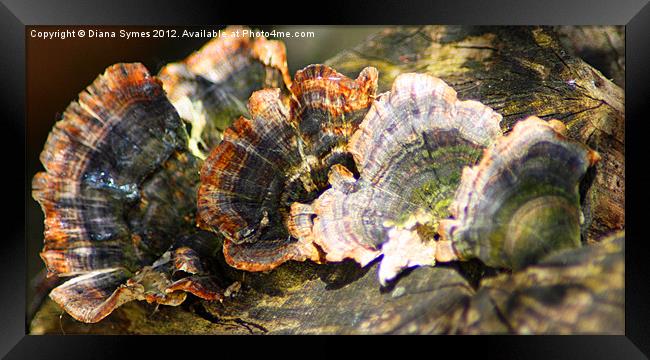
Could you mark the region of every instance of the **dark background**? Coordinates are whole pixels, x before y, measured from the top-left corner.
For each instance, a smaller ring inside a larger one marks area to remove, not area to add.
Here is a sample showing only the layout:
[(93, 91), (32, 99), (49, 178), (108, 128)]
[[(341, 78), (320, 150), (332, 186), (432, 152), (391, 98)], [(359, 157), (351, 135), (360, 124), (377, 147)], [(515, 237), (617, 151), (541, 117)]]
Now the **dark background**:
[[(210, 39), (168, 38), (119, 38), (119, 30), (138, 31), (157, 29), (176, 29), (179, 35), (183, 30), (220, 29), (224, 26), (194, 27), (78, 26), (27, 26), (26, 31), (27, 90), (26, 137), (26, 175), (29, 183), (36, 172), (43, 171), (39, 158), (49, 132), (55, 122), (61, 119), (62, 114), (69, 103), (77, 99), (78, 94), (109, 66), (119, 62), (141, 62), (155, 75), (167, 63), (181, 60), (206, 43)], [(315, 36), (310, 38), (281, 38), (287, 49), (288, 63), (291, 74), (307, 65), (324, 61), (342, 50), (361, 42), (369, 35), (381, 29), (380, 27), (357, 26), (251, 26), (251, 28), (267, 31), (313, 31)], [(31, 198), (31, 189), (28, 188), (26, 209), (27, 273), (27, 316), (29, 321), (35, 309), (46, 294), (46, 288), (37, 293), (36, 287), (45, 277), (44, 264), (38, 255), (43, 245), (43, 214), (37, 202)], [(30, 33), (32, 29), (43, 31), (90, 29), (118, 32), (118, 38), (87, 38), (71, 37), (63, 40), (31, 38)]]

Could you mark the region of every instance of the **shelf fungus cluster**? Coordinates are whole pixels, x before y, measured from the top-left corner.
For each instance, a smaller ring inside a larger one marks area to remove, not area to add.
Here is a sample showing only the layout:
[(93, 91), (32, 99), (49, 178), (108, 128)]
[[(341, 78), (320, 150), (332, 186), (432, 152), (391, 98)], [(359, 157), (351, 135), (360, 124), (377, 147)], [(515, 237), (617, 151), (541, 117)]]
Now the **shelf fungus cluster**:
[(381, 257), (378, 280), (385, 285), (405, 268), (475, 258), (492, 267), (518, 269), (553, 251), (580, 246), (581, 217), (579, 183), (586, 172), (599, 158), (596, 152), (563, 136), (563, 124), (532, 117), (520, 121), (508, 135), (501, 132), (499, 113), (476, 101), (458, 99), (455, 91), (441, 80), (425, 74), (402, 74), (396, 78), (390, 91), (377, 95), (378, 70), (368, 66), (353, 80), (324, 65), (310, 65), (289, 78), (283, 43), (259, 38), (233, 37), (213, 40), (182, 62), (166, 65), (155, 78), (140, 64), (118, 64), (110, 67), (71, 104), (51, 132), (40, 158), (46, 170), (33, 179), (33, 195), (45, 213), (45, 245), (41, 254), (50, 274), (69, 279), (52, 291), (50, 296), (78, 321), (98, 322), (121, 304), (135, 299), (178, 306), (189, 293), (208, 300), (222, 299), (224, 280), (215, 276), (213, 260), (220, 247), (229, 266), (248, 271), (268, 271), (289, 260), (331, 262), (352, 259), (363, 266)]
[(223, 282), (213, 275), (213, 258), (222, 242), (221, 237), (196, 228), (196, 196), (202, 159), (202, 146), (213, 146), (220, 140), (220, 131), (232, 123), (228, 119), (247, 113), (241, 106), (253, 91), (270, 86), (285, 87), (288, 73), (283, 43), (261, 39), (238, 38), (212, 39), (205, 47), (182, 62), (167, 65), (156, 78), (141, 64), (117, 64), (110, 67), (70, 104), (50, 133), (40, 157), (46, 171), (36, 174), (32, 184), (33, 196), (40, 204), (45, 216), (45, 243), (41, 256), (48, 270), (48, 275), (68, 279), (50, 293), (51, 297), (76, 319), (85, 322), (98, 322), (126, 301), (139, 300), (177, 306), (191, 293), (206, 300), (221, 299)]
[[(284, 43), (259, 37), (253, 39), (245, 36), (229, 36), (212, 40), (181, 62), (169, 64), (161, 69), (159, 76), (170, 101), (174, 105), (182, 119), (191, 125), (189, 148), (197, 156), (204, 159), (207, 152), (220, 142), (222, 133), (239, 115), (247, 115), (246, 101), (253, 91), (264, 88), (281, 88), (286, 96), (290, 80)], [(231, 26), (223, 30), (223, 34), (243, 33), (244, 28), (237, 26)]]
[[(475, 164), (481, 156), (482, 150), (500, 136), (499, 123), (501, 116), (489, 108), (475, 101), (457, 101), (456, 92), (440, 80), (427, 75), (403, 74), (396, 79), (390, 91), (377, 99), (349, 143), (347, 148), (353, 156), (360, 175), (355, 179), (347, 168), (335, 167), (330, 174), (331, 187), (310, 206), (315, 216), (311, 230), (305, 228), (304, 233), (324, 250), (327, 261), (339, 261), (345, 258), (351, 258), (364, 265), (383, 254), (379, 275), (382, 284), (394, 277), (402, 268), (420, 265), (432, 265), (438, 256), (435, 239), (438, 222), (448, 216), (448, 207), (459, 184), (462, 170), (465, 166)], [(303, 205), (293, 209), (306, 212)]]
[[(198, 183), (197, 169), (200, 165), (194, 157), (186, 151), (187, 137), (184, 127), (174, 108), (167, 99), (160, 83), (140, 64), (119, 64), (110, 67), (69, 106), (51, 132), (40, 158), (47, 172), (38, 173), (33, 180), (33, 196), (40, 203), (45, 215), (45, 245), (41, 254), (49, 273), (62, 277), (80, 275), (52, 290), (51, 297), (75, 318), (87, 322), (99, 321), (122, 303), (135, 299), (144, 299), (164, 304), (178, 304), (186, 295), (180, 289), (187, 289), (199, 296), (211, 299), (220, 296), (210, 287), (201, 286), (215, 281), (191, 264), (200, 261), (192, 247), (171, 248), (176, 241), (187, 236), (198, 238), (191, 219), (196, 205), (191, 195)], [(176, 270), (197, 273), (177, 282), (173, 277)]]
[(288, 260), (339, 261), (350, 257), (363, 266), (382, 256), (378, 278), (383, 285), (405, 268), (460, 259), (478, 258), (490, 266), (516, 268), (532, 262), (551, 251), (580, 245), (580, 203), (578, 185), (588, 168), (597, 161), (598, 155), (586, 147), (563, 137), (559, 121), (544, 121), (534, 117), (521, 121), (509, 135), (503, 136), (499, 127), (500, 115), (477, 101), (459, 101), (454, 90), (439, 79), (424, 74), (404, 74), (397, 77), (390, 92), (375, 97), (377, 75), (375, 69), (365, 68), (356, 80), (348, 79), (325, 66), (310, 66), (297, 74), (291, 88), (293, 101), (288, 107), (284, 106), (277, 90), (264, 90), (254, 93), (249, 102), (250, 119), (240, 118), (224, 135), (224, 140), (212, 152), (203, 165), (198, 199), (199, 223), (202, 228), (225, 234), (224, 253), (230, 266), (251, 271), (269, 270)]
[(227, 263), (236, 268), (252, 271), (269, 270), (289, 260), (321, 260), (320, 252), (310, 239), (289, 233), (295, 227), (291, 215), (292, 203), (310, 203), (326, 188), (329, 168), (337, 164), (354, 165), (344, 146), (363, 118), (374, 99), (377, 86), (377, 71), (373, 68), (365, 68), (354, 81), (323, 65), (313, 65), (297, 72), (291, 87), (291, 101), (288, 106), (284, 103), (279, 89), (265, 89), (253, 93), (248, 104), (250, 118), (241, 117), (224, 133), (222, 142), (208, 156), (201, 171), (201, 183), (198, 194), (198, 221), (201, 228), (225, 234), (224, 253)]
[(580, 208), (579, 182), (589, 168), (601, 158), (598, 153), (577, 142), (569, 140), (563, 136), (564, 125), (555, 119), (547, 122), (535, 117), (531, 117), (517, 123), (511, 132), (488, 149), (478, 165), (464, 169), (460, 185), (449, 210), (454, 218), (441, 221), (442, 244), (453, 249), (455, 258), (464, 259), (477, 257), (490, 266), (517, 269), (534, 262), (553, 251), (580, 246), (580, 227), (583, 215)]

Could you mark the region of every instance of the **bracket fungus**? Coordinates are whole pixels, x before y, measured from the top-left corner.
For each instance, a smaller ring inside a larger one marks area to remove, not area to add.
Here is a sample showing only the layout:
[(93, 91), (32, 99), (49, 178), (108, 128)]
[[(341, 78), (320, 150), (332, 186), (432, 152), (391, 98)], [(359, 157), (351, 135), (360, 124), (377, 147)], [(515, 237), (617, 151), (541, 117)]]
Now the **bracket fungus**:
[(451, 256), (463, 259), (477, 257), (490, 266), (516, 269), (533, 262), (552, 251), (580, 246), (580, 226), (582, 214), (580, 207), (579, 183), (589, 167), (593, 166), (600, 158), (599, 154), (586, 146), (562, 136), (563, 126), (561, 122), (552, 120), (548, 122), (535, 117), (530, 117), (517, 123), (511, 132), (488, 149), (477, 166), (466, 168), (463, 172), (461, 183), (450, 209), (454, 219), (444, 220), (440, 231), (443, 240), (439, 242), (455, 254)]
[(222, 142), (214, 148), (203, 165), (198, 196), (198, 222), (202, 228), (225, 235), (224, 253), (227, 263), (235, 268), (253, 271), (269, 270), (288, 260), (320, 260), (320, 252), (308, 239), (291, 236), (288, 229), (293, 227), (289, 215), (291, 205), (296, 202), (309, 203), (326, 188), (328, 169), (335, 164), (353, 164), (351, 157), (345, 151), (345, 144), (362, 119), (374, 98), (377, 86), (377, 71), (373, 68), (365, 68), (354, 81), (324, 65), (311, 65), (297, 73), (291, 87), (291, 102), (287, 107), (282, 98), (280, 89), (265, 89), (253, 93), (248, 104), (250, 119), (241, 117), (225, 131)]
[(477, 101), (457, 99), (456, 92), (441, 80), (425, 74), (404, 74), (397, 77), (390, 91), (375, 98), (376, 72), (366, 68), (354, 82), (324, 66), (311, 66), (298, 73), (291, 88), (294, 98), (288, 109), (283, 105), (279, 89), (256, 91), (248, 102), (252, 120), (241, 118), (225, 133), (224, 140), (209, 156), (202, 170), (199, 194), (199, 225), (205, 229), (225, 234), (224, 254), (230, 266), (251, 271), (269, 270), (288, 260), (339, 261), (349, 257), (364, 266), (381, 256), (379, 278), (381, 285), (392, 279), (404, 268), (478, 256), (489, 266), (516, 268), (531, 262), (552, 250), (579, 245), (580, 236), (578, 184), (588, 167), (594, 164), (599, 155), (584, 146), (566, 139), (557, 131), (558, 121), (547, 122), (534, 118), (526, 119), (505, 137), (501, 135), (499, 114)]
[[(41, 156), (45, 170), (33, 178), (33, 196), (40, 204), (45, 214), (45, 245), (41, 255), (47, 266), (49, 276), (74, 277), (53, 290), (49, 295), (75, 318), (85, 322), (97, 322), (123, 303), (136, 299), (177, 306), (186, 298), (186, 291), (207, 300), (222, 299), (219, 281), (209, 272), (212, 259), (222, 240), (213, 234), (196, 229), (196, 194), (204, 151), (220, 142), (222, 131), (237, 117), (247, 112), (243, 103), (255, 90), (268, 87), (283, 88), (283, 101), (288, 102), (289, 79), (284, 44), (280, 42), (243, 36), (244, 27), (234, 26), (225, 29), (223, 37), (215, 38), (185, 60), (165, 66), (154, 79), (142, 64), (117, 64), (110, 67), (71, 104), (51, 132)], [(187, 133), (183, 121), (191, 125), (191, 137)]]
[[(215, 281), (199, 264), (216, 248), (214, 235), (209, 239), (198, 233), (194, 225), (195, 197), (200, 162), (187, 151), (188, 136), (176, 111), (166, 97), (160, 82), (149, 74), (143, 65), (135, 63), (111, 66), (71, 103), (52, 130), (41, 154), (41, 161), (47, 171), (36, 174), (32, 182), (33, 196), (40, 204), (45, 215), (45, 244), (41, 254), (50, 275), (65, 277), (76, 276), (53, 290), (50, 296), (75, 318), (85, 322), (96, 322), (111, 313), (114, 308), (132, 299), (145, 299), (152, 302), (175, 305), (183, 301), (187, 291), (209, 300), (221, 297)], [(189, 246), (173, 247), (179, 241), (184, 241)]]
[(349, 257), (364, 266), (381, 255), (379, 278), (381, 285), (392, 279), (404, 268), (477, 257), (489, 266), (515, 268), (530, 264), (549, 252), (580, 245), (580, 202), (578, 186), (587, 169), (599, 159), (598, 154), (585, 146), (561, 136), (560, 121), (545, 121), (532, 117), (520, 122), (510, 134), (502, 137), (499, 125), (501, 116), (488, 107), (471, 100), (459, 101), (454, 90), (439, 79), (424, 74), (404, 74), (397, 77), (390, 92), (382, 95), (376, 100), (347, 146), (355, 161), (359, 174), (358, 179), (341, 165), (334, 166), (329, 175), (330, 187), (311, 204), (294, 204), (291, 215), (301, 227), (295, 232), (319, 245), (328, 261), (340, 261)]
[[(323, 193), (310, 207), (314, 217), (312, 230), (307, 227), (301, 230), (323, 249), (327, 261), (339, 261), (351, 257), (363, 266), (383, 254), (379, 275), (382, 284), (394, 277), (403, 268), (417, 265), (434, 264), (436, 256), (434, 237), (439, 220), (448, 216), (447, 208), (460, 181), (463, 166), (475, 164), (480, 158), (482, 150), (501, 134), (499, 126), (500, 115), (476, 101), (459, 101), (454, 90), (439, 79), (424, 74), (403, 74), (396, 79), (390, 92), (381, 95), (372, 105), (365, 118), (347, 146), (355, 161), (360, 176), (356, 180), (351, 172), (341, 166), (333, 168), (329, 178), (332, 187)], [(298, 212), (308, 213), (310, 205), (294, 206), (296, 217), (300, 216)]]
[(190, 140), (189, 147), (193, 154), (203, 159), (208, 152), (220, 142), (223, 131), (240, 115), (248, 115), (245, 103), (253, 91), (264, 88), (282, 88), (285, 95), (290, 82), (284, 42), (258, 37), (254, 39), (243, 35), (246, 28), (238, 26), (230, 26), (223, 30), (223, 37), (214, 38), (200, 49), (181, 62), (168, 64), (160, 70), (159, 76), (171, 102), (175, 107), (183, 120), (191, 124)]

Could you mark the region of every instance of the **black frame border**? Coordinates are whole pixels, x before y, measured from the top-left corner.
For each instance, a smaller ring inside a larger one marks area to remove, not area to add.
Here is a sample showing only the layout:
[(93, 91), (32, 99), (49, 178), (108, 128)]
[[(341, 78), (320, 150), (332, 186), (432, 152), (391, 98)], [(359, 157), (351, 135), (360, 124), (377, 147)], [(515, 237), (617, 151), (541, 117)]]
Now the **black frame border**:
[[(254, 6), (245, 0), (241, 2), (224, 1), (208, 3), (166, 0), (147, 0), (136, 3), (132, 0), (51, 2), (30, 0), (2, 0), (0, 7), (0, 72), (3, 78), (1, 111), (8, 134), (1, 142), (7, 171), (4, 178), (14, 182), (3, 189), (12, 202), (5, 205), (9, 227), (0, 251), (0, 287), (3, 295), (0, 299), (0, 355), (9, 358), (55, 357), (68, 358), (103, 358), (134, 355), (132, 348), (145, 348), (148, 356), (167, 355), (177, 351), (186, 355), (194, 349), (208, 349), (216, 356), (224, 356), (224, 352), (245, 350), (247, 355), (269, 353), (265, 347), (238, 346), (229, 338), (184, 337), (182, 346), (172, 347), (166, 338), (111, 336), (26, 336), (25, 304), (26, 277), (25, 246), (26, 214), (17, 210), (29, 200), (30, 182), (25, 173), (25, 104), (25, 26), (30, 25), (183, 25), (225, 23), (292, 23), (305, 21), (334, 24), (464, 24), (487, 25), (626, 25), (626, 145), (627, 149), (626, 190), (633, 195), (626, 199), (627, 226), (626, 269), (626, 336), (603, 336), (463, 337), (427, 338), (420, 342), (432, 351), (441, 346), (461, 354), (470, 342), (486, 343), (475, 348), (479, 352), (511, 358), (626, 358), (645, 358), (650, 352), (650, 262), (646, 260), (641, 229), (646, 212), (644, 206), (649, 199), (646, 185), (650, 180), (641, 166), (645, 156), (642, 138), (648, 125), (643, 120), (644, 105), (650, 92), (650, 72), (643, 69), (650, 57), (650, 6), (647, 0), (552, 0), (548, 1), (522, 0), (503, 0), (473, 3), (468, 0), (440, 1), (379, 1), (353, 4), (329, 0), (321, 11), (314, 13), (312, 4), (288, 13), (290, 3), (270, 2)], [(276, 338), (269, 345), (279, 354), (287, 352), (279, 349), (294, 342)], [(358, 352), (384, 348), (361, 343), (369, 340), (353, 338)], [(326, 349), (333, 344), (331, 336), (314, 339)], [(25, 192), (14, 191), (21, 186)], [(23, 157), (17, 156), (20, 147)]]

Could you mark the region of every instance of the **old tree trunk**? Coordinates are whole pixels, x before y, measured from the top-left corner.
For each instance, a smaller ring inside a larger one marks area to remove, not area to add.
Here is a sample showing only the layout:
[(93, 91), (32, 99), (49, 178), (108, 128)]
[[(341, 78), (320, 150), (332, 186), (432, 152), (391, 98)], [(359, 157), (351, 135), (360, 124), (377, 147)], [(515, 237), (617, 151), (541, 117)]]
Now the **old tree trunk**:
[[(380, 92), (388, 90), (395, 77), (404, 72), (425, 72), (443, 79), (458, 92), (459, 98), (479, 100), (503, 115), (502, 128), (508, 132), (517, 121), (530, 115), (558, 119), (566, 124), (569, 136), (587, 144), (601, 154), (602, 160), (581, 183), (584, 216), (583, 235), (585, 247), (552, 255), (538, 264), (513, 274), (488, 268), (477, 262), (418, 268), (407, 272), (387, 288), (380, 288), (376, 279), (377, 263), (363, 269), (351, 262), (323, 265), (308, 263), (288, 263), (269, 273), (246, 273), (223, 266), (223, 275), (241, 284), (241, 288), (221, 303), (211, 303), (192, 298), (179, 307), (155, 307), (139, 301), (126, 304), (100, 323), (84, 324), (74, 321), (51, 301), (45, 301), (31, 323), (31, 333), (56, 333), (148, 334), (159, 333), (225, 334), (276, 333), (564, 333), (589, 332), (624, 333), (624, 233), (624, 157), (624, 67), (623, 30), (615, 27), (559, 28), (501, 27), (497, 28), (432, 26), (428, 27), (388, 28), (353, 49), (345, 51), (325, 62), (346, 75), (355, 76), (364, 66), (373, 66), (379, 69)], [(591, 67), (583, 58), (600, 68)]]

